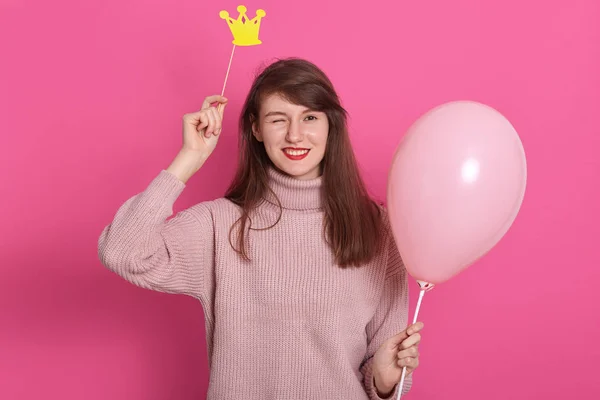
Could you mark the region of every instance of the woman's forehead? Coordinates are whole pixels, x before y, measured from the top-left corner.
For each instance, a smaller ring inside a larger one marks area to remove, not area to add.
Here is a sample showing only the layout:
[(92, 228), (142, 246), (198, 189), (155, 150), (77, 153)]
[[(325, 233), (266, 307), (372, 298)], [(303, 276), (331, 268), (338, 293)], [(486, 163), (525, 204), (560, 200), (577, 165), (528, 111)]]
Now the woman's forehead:
[(294, 113), (302, 113), (314, 111), (309, 108), (303, 105), (293, 103), (288, 100), (284, 97), (277, 93), (275, 93), (267, 96), (263, 99), (260, 106), (261, 110), (261, 114), (265, 115), (268, 114), (274, 114), (279, 113), (283, 114)]

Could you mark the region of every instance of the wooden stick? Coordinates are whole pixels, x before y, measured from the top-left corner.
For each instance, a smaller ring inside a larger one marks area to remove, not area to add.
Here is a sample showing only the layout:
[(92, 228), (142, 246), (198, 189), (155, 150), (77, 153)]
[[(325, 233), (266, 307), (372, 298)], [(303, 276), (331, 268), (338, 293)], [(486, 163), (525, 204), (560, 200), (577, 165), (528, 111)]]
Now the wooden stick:
[[(224, 96), (224, 94), (229, 74), (236, 46), (234, 43), (232, 50), (228, 66), (224, 82), (221, 94), (221, 96)], [(220, 113), (222, 110), (222, 105), (220, 102), (217, 109)]]

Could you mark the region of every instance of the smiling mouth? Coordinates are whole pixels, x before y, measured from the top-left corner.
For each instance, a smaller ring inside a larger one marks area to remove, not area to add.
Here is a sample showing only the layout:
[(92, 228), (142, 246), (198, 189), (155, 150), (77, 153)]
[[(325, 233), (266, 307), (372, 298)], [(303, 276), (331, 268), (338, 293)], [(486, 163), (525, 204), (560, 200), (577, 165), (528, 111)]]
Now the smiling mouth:
[(285, 148), (281, 150), (283, 151), (283, 152), (286, 156), (287, 157), (292, 160), (300, 160), (306, 157), (311, 149), (286, 148)]

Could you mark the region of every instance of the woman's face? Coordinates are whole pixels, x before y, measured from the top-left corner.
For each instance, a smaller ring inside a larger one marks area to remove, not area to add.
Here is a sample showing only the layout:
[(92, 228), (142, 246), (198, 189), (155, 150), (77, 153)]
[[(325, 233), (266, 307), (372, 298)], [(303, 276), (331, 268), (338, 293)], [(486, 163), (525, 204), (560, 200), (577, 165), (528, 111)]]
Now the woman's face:
[(325, 113), (312, 111), (303, 106), (290, 103), (277, 94), (273, 94), (266, 98), (261, 104), (258, 121), (253, 124), (253, 132), (256, 139), (263, 143), (269, 157), (275, 166), (283, 172), (298, 179), (312, 179), (320, 176), (320, 165), (324, 156), (329, 130), (329, 123)]

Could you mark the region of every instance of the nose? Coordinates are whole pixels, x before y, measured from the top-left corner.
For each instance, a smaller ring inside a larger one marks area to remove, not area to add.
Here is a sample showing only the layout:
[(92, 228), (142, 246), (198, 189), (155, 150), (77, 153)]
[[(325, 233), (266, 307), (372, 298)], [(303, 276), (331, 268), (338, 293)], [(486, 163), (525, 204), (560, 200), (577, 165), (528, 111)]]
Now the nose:
[(286, 137), (287, 141), (291, 143), (298, 143), (302, 141), (304, 136), (302, 132), (302, 129), (299, 122), (295, 121), (293, 121), (289, 124), (288, 129), (288, 131)]

